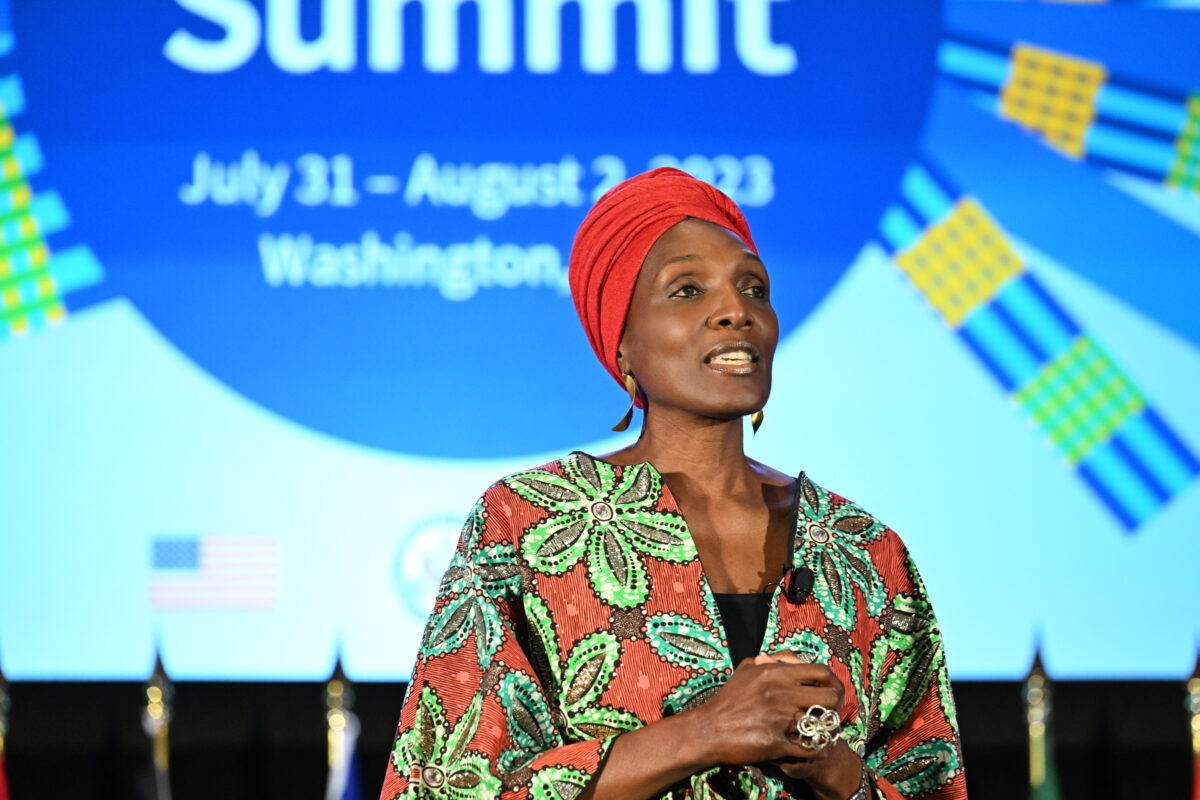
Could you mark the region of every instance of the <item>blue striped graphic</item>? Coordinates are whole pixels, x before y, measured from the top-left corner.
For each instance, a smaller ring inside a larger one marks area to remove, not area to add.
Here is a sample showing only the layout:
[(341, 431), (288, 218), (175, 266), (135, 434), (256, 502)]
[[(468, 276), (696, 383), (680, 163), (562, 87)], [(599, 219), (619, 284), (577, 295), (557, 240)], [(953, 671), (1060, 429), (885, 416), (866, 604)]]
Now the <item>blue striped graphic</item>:
[(1085, 147), (1087, 152), (1122, 163), (1126, 163), (1152, 171), (1161, 176), (1166, 174), (1176, 159), (1176, 151), (1170, 144), (1096, 122), (1089, 130), (1085, 138)]
[(934, 179), (922, 165), (915, 163), (908, 167), (902, 178), (901, 191), (905, 198), (919, 213), (926, 222), (936, 222), (951, 211), (955, 201)]
[(954, 41), (946, 41), (938, 49), (938, 65), (942, 71), (977, 84), (998, 88), (1008, 81), (1011, 69), (1009, 58), (1005, 55), (974, 48)]
[(1022, 330), (1038, 351), (1044, 354), (1050, 359), (1067, 350), (1080, 331), (1040, 287), (1035, 288), (1036, 283), (1031, 274), (1026, 272), (1005, 285), (994, 299), (998, 309), (1002, 309), (1014, 327)]
[(31, 202), (30, 211), (37, 222), (39, 232), (44, 235), (55, 233), (65, 229), (70, 223), (70, 216), (60, 194), (55, 191), (47, 191), (36, 195)]
[(99, 261), (91, 249), (82, 244), (57, 253), (52, 258), (48, 267), (58, 286), (60, 293), (72, 292), (98, 284), (104, 279), (105, 273)]
[(22, 175), (27, 176), (40, 172), (44, 166), (44, 159), (40, 145), (35, 135), (27, 133), (16, 138), (13, 144), (12, 150), (20, 168)]
[(920, 236), (922, 232), (922, 226), (904, 209), (896, 204), (888, 208), (881, 222), (881, 233), (887, 246), (893, 253), (903, 250), (915, 242)]
[(1029, 346), (1029, 339), (1017, 331), (1010, 321), (998, 312), (993, 303), (981, 307), (971, 314), (960, 329), (960, 333), (975, 345), (975, 349), (985, 354), (997, 373), (1003, 376), (1002, 383), (1008, 391), (1013, 391), (1035, 377), (1041, 369), (1042, 359), (1038, 353)]
[(1144, 413), (1136, 416), (1127, 421), (1117, 435), (1118, 439), (1146, 465), (1147, 469), (1169, 494), (1179, 492), (1191, 482), (1197, 471), (1194, 465), (1189, 465), (1186, 458), (1168, 441), (1164, 440), (1159, 431), (1147, 418), (1148, 414)]
[(1115, 449), (1111, 441), (1100, 444), (1092, 449), (1079, 465), (1078, 470), (1098, 492), (1129, 528), (1134, 528), (1147, 519), (1162, 505), (1151, 487), (1144, 482), (1136, 469)]
[(1097, 110), (1100, 115), (1124, 120), (1161, 131), (1172, 136), (1177, 134), (1188, 117), (1184, 105), (1110, 84), (1101, 87), (1096, 99)]
[[(1200, 462), (1152, 409), (1148, 407), (1124, 420), (1110, 438), (1089, 450), (1074, 469), (1126, 530), (1133, 531), (1200, 475)], [(1082, 332), (1079, 326), (1027, 268), (1000, 287), (994, 298), (972, 311), (957, 331), (962, 341), (1008, 393), (1014, 393), (1038, 376), (1049, 363), (1069, 350)], [(927, 159), (909, 166), (901, 181), (900, 199), (887, 209), (880, 224), (880, 236), (893, 254), (911, 246), (925, 233), (929, 225), (943, 218), (962, 197)], [(1099, 134), (1100, 148), (1148, 163), (1149, 154), (1161, 159), (1164, 153), (1156, 151), (1152, 140), (1102, 125)], [(1075, 399), (1079, 405), (1090, 401), (1085, 394)]]
[(11, 118), (16, 116), (23, 112), (26, 105), (26, 99), (23, 84), (18, 75), (11, 75), (0, 78), (0, 116)]
[(1130, 468), (1134, 471), (1141, 482), (1155, 497), (1159, 505), (1166, 503), (1170, 498), (1171, 494), (1154, 475), (1139, 455), (1128, 447), (1119, 435), (1114, 435), (1109, 442), (1113, 449)]

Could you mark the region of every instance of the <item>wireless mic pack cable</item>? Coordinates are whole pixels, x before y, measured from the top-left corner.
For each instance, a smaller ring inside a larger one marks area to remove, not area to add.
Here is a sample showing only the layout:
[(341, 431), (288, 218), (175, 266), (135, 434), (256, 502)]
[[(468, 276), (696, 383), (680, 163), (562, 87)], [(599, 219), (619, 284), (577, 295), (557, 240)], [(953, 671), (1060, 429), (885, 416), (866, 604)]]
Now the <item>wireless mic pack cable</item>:
[(805, 473), (803, 471), (797, 476), (793, 500), (789, 532), (788, 546), (789, 562), (783, 566), (786, 577), (786, 595), (790, 603), (799, 604), (804, 603), (812, 591), (815, 580), (815, 573), (808, 567), (797, 567), (795, 562), (796, 556), (796, 541), (799, 516), (799, 510)]

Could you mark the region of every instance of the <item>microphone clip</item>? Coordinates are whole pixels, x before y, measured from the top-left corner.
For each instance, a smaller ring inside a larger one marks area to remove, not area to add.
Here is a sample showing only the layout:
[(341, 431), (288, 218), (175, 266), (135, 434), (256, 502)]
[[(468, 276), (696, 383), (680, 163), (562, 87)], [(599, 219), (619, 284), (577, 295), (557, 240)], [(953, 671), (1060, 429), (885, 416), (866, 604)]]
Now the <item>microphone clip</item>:
[(815, 581), (815, 574), (813, 570), (807, 567), (802, 566), (790, 570), (787, 578), (786, 593), (789, 602), (799, 605), (805, 602), (812, 592)]

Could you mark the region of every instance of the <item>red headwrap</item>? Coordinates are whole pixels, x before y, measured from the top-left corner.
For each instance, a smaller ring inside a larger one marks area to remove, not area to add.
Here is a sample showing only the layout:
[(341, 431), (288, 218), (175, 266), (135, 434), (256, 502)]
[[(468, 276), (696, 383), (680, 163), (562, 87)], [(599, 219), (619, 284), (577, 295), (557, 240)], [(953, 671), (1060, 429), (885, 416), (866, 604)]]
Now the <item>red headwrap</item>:
[(617, 361), (617, 353), (640, 269), (651, 247), (670, 228), (687, 218), (695, 218), (719, 225), (738, 235), (747, 246), (757, 254), (746, 220), (734, 202), (721, 191), (677, 169), (662, 167), (630, 178), (613, 187), (596, 202), (578, 229), (570, 257), (569, 280), (574, 303), (590, 343), (601, 362), (619, 384), (625, 385)]

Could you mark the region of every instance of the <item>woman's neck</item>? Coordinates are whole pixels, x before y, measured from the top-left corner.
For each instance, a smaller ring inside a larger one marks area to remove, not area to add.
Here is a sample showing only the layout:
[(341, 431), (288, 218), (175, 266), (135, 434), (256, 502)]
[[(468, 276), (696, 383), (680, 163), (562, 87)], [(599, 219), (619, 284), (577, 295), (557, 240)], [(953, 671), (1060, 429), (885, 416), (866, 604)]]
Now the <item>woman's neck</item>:
[(743, 422), (741, 418), (730, 420), (713, 420), (682, 413), (655, 409), (647, 414), (640, 437), (635, 444), (612, 455), (611, 460), (626, 464), (648, 461), (662, 474), (671, 477), (672, 483), (685, 482), (690, 490), (706, 495), (728, 496), (732, 493), (757, 492), (763, 477), (744, 453)]

